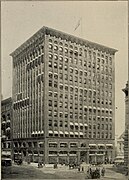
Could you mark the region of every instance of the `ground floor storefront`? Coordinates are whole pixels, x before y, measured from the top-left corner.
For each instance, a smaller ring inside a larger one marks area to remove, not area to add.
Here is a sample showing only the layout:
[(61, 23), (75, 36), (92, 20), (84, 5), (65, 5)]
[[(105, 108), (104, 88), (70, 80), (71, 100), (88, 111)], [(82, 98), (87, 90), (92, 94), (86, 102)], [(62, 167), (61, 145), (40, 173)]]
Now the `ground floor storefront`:
[(70, 140), (62, 139), (55, 139), (53, 140), (52, 138), (46, 140), (40, 139), (24, 140), (14, 141), (13, 144), (13, 159), (20, 158), (24, 161), (28, 162), (42, 162), (46, 164), (54, 164), (52, 163), (67, 164), (74, 163), (78, 164), (82, 162), (86, 162), (88, 164), (93, 164), (110, 163), (114, 161), (114, 146), (113, 142), (107, 142), (107, 141), (102, 144), (101, 145), (99, 141), (95, 143), (93, 143), (87, 140), (81, 139), (83, 140), (75, 139), (68, 139)]

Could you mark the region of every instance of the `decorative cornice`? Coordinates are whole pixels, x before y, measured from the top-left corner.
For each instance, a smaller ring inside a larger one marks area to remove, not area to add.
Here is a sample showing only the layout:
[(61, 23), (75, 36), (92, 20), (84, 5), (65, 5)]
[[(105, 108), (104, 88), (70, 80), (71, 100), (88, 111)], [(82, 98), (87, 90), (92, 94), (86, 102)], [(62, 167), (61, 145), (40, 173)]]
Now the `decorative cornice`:
[(56, 36), (58, 38), (62, 38), (63, 40), (67, 40), (73, 42), (71, 43), (76, 43), (82, 45), (87, 46), (91, 48), (98, 49), (98, 50), (106, 52), (114, 55), (118, 50), (104, 46), (100, 44), (88, 41), (89, 40), (85, 40), (81, 38), (68, 34), (54, 29), (47, 27), (43, 26), (45, 27), (43, 27), (31, 37), (26, 41), (19, 47), (13, 52), (10, 55), (13, 57), (17, 56), (19, 54), (30, 46), (34, 44), (35, 42), (41, 38), (46, 34), (47, 35)]

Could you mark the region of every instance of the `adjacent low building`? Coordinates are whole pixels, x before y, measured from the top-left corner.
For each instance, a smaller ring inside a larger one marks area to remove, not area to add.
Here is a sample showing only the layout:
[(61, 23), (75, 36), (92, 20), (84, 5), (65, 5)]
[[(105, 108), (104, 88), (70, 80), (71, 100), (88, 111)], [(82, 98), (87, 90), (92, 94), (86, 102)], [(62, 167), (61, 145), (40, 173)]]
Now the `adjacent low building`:
[(19, 47), (11, 54), (13, 63), (13, 148), (14, 154), (22, 154), (23, 159), (35, 162), (41, 160), (47, 163), (62, 163), (79, 162), (83, 161), (93, 163), (110, 162), (114, 160), (115, 120), (114, 102), (115, 78), (115, 67), (114, 63), (116, 50), (111, 48), (76, 37), (47, 27), (43, 27), (23, 44)]
[(1, 149), (2, 157), (10, 157), (11, 159), (11, 141), (12, 143), (11, 138), (11, 130), (12, 114), (12, 99), (11, 97), (6, 99), (5, 99), (1, 101)]

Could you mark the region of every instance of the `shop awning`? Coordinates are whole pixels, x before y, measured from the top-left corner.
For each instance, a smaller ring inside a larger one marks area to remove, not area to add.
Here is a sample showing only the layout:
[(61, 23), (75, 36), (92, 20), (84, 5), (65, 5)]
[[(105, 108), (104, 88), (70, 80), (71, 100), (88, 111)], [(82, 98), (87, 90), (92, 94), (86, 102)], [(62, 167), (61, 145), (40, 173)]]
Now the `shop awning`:
[(6, 138), (5, 134), (4, 136), (3, 134), (2, 138)]
[(116, 163), (123, 163), (124, 161), (124, 159), (120, 159), (119, 161), (118, 159), (113, 161)]
[(9, 151), (2, 151), (2, 155), (11, 155), (11, 152)]
[(95, 144), (89, 144), (89, 146), (98, 146)]
[(75, 126), (78, 126), (78, 123), (75, 123)]
[(63, 132), (61, 131), (59, 131), (59, 134), (63, 134)]
[(44, 142), (39, 142), (39, 144), (44, 144)]
[(75, 135), (78, 135), (78, 132), (75, 132)]
[(49, 134), (53, 134), (53, 131), (49, 130)]
[(78, 134), (83, 135), (83, 133), (81, 132)]
[(84, 126), (88, 126), (85, 122), (84, 125)]
[(54, 131), (54, 134), (58, 134), (58, 131)]
[(104, 146), (105, 148), (105, 144), (98, 144), (98, 146)]
[(113, 144), (106, 144), (106, 146), (113, 146)]
[(44, 131), (42, 129), (41, 134), (44, 134)]
[(7, 123), (10, 123), (10, 120), (8, 118)]
[(72, 132), (70, 132), (70, 135), (74, 135), (74, 133)]
[(81, 123), (78, 124), (81, 126), (83, 126), (83, 124)]
[(66, 134), (68, 135), (69, 134), (66, 130), (65, 133)]
[(70, 125), (74, 125), (71, 121), (70, 124)]

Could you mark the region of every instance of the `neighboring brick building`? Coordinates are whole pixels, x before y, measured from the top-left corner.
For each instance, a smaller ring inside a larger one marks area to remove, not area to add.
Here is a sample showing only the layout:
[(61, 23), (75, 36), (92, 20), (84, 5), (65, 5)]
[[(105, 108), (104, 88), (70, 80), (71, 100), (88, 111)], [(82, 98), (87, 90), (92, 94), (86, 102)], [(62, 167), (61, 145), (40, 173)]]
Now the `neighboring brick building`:
[(128, 83), (127, 81), (126, 86), (124, 89), (121, 90), (125, 93), (125, 129), (124, 144), (124, 160), (125, 166), (127, 169), (129, 162), (129, 104), (128, 89)]
[(5, 99), (1, 101), (1, 137), (2, 135), (1, 141), (2, 155), (8, 156), (7, 155), (11, 156), (11, 130), (12, 114), (12, 99), (11, 97), (6, 99)]
[(14, 51), (11, 55), (13, 59), (13, 145), (14, 153), (22, 153), (23, 158), (27, 159), (29, 158), (35, 162), (41, 159), (46, 163), (63, 162), (82, 161), (90, 162), (111, 161), (114, 157), (115, 122), (114, 105), (115, 77), (114, 57), (116, 50), (96, 43), (90, 42), (50, 28), (43, 27), (27, 41)]

